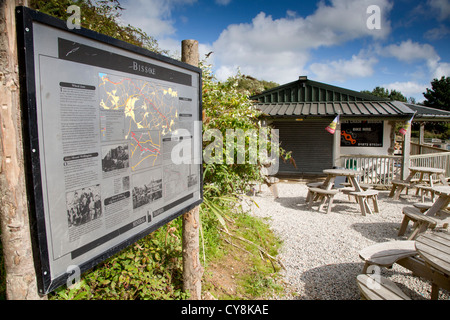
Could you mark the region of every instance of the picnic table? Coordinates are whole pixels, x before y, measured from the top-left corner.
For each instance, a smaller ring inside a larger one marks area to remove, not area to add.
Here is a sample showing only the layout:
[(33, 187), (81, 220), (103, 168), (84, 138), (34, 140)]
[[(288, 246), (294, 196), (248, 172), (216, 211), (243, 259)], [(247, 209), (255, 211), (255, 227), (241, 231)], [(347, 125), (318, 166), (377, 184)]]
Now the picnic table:
[(432, 189), (434, 193), (439, 195), (438, 199), (427, 209), (423, 212), (419, 207), (404, 207), (402, 211), (404, 215), (398, 234), (400, 236), (404, 235), (409, 221), (414, 222), (414, 230), (407, 240), (413, 240), (421, 233), (425, 232), (430, 227), (434, 228), (440, 223), (446, 223), (450, 218), (449, 214), (445, 211), (450, 203), (450, 186), (434, 186)]
[(330, 213), (334, 195), (339, 191), (333, 188), (336, 177), (343, 176), (347, 178), (351, 186), (349, 191), (348, 189), (348, 194), (354, 196), (356, 199), (357, 203), (359, 203), (362, 215), (366, 215), (366, 213), (372, 213), (372, 211), (367, 200), (372, 199), (375, 213), (379, 211), (377, 198), (378, 192), (374, 190), (363, 190), (364, 188), (358, 183), (357, 177), (363, 173), (360, 171), (349, 169), (326, 169), (322, 172), (328, 175), (323, 183), (314, 184), (310, 184), (306, 202), (309, 203), (309, 208), (311, 208), (315, 200), (320, 200), (319, 211), (327, 202), (328, 206), (327, 213)]
[[(424, 260), (426, 264), (440, 271), (447, 276), (450, 284), (450, 234), (446, 232), (428, 232), (430, 233), (421, 234), (415, 242), (415, 246), (418, 253)], [(439, 285), (433, 281), (432, 288), (432, 298), (437, 299), (439, 291)]]
[[(426, 167), (409, 167), (410, 173), (408, 177), (404, 180), (392, 180), (392, 186), (391, 191), (388, 197), (392, 197), (396, 200), (398, 200), (403, 189), (408, 188), (415, 188), (423, 182), (428, 183), (429, 188), (434, 186), (432, 176), (434, 174), (436, 174), (443, 185), (448, 185), (445, 176), (445, 169)], [(419, 172), (419, 180), (415, 182), (412, 181), (413, 177)], [(426, 175), (428, 179), (423, 180)]]
[(347, 177), (347, 178), (351, 184), (351, 186), (355, 189), (354, 191), (358, 192), (362, 191), (362, 189), (358, 182), (356, 177), (362, 174), (362, 172), (360, 171), (349, 169), (326, 169), (322, 171), (324, 172), (323, 173), (327, 174), (327, 177), (323, 184), (324, 189), (329, 190), (333, 187), (335, 179), (339, 176), (343, 176)]
[(357, 276), (357, 283), (363, 297), (370, 299), (410, 299), (393, 282), (381, 276), (378, 270), (374, 275), (370, 271), (370, 266), (374, 266), (391, 268), (396, 263), (413, 272), (414, 275), (431, 281), (432, 285), (431, 299), (438, 299), (439, 289), (443, 288), (450, 291), (450, 234), (447, 232), (427, 232), (419, 236), (417, 240), (395, 241), (374, 244), (361, 250), (359, 254), (361, 259), (365, 261), (365, 265), (361, 274)]

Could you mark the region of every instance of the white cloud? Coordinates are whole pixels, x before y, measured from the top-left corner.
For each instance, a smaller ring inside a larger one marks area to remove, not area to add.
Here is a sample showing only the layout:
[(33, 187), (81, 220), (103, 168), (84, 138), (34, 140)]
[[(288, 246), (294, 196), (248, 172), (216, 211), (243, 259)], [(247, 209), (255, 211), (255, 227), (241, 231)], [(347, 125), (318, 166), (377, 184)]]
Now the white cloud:
[(426, 88), (430, 86), (429, 84), (422, 84), (412, 81), (409, 81), (405, 82), (397, 82), (386, 84), (381, 85), (381, 87), (383, 87), (389, 90), (395, 90), (401, 92), (406, 98), (413, 97), (416, 99), (416, 102), (420, 102), (424, 100), (423, 92), (426, 92)]
[(431, 79), (450, 75), (450, 63), (442, 62), (440, 56), (436, 52), (433, 46), (426, 44), (422, 44), (409, 40), (397, 44), (393, 44), (383, 48), (378, 48), (377, 52), (381, 55), (389, 57), (394, 57), (399, 60), (409, 63), (423, 61), (428, 69)]
[(450, 76), (450, 63), (442, 62), (435, 62), (431, 61), (428, 65), (431, 70), (433, 79), (435, 78), (439, 79), (443, 76)]
[(314, 63), (310, 65), (310, 69), (315, 75), (315, 79), (319, 81), (334, 81), (343, 82), (350, 78), (356, 78), (367, 77), (372, 75), (374, 71), (373, 66), (377, 63), (377, 59), (373, 58), (365, 58), (358, 55), (353, 55), (351, 59), (347, 60), (341, 59), (324, 63)]
[[(320, 2), (315, 12), (307, 17), (299, 17), (292, 11), (288, 11), (285, 18), (275, 19), (263, 12), (259, 13), (250, 23), (234, 24), (225, 29), (213, 44), (215, 54), (220, 67), (218, 71), (222, 76), (218, 75), (219, 79), (240, 67), (242, 72), (263, 79), (284, 83), (295, 80), (299, 75), (303, 75), (310, 57), (310, 51), (319, 47), (339, 45), (352, 40), (367, 37), (375, 39), (385, 38), (390, 32), (390, 24), (387, 16), (393, 5), (386, 0), (332, 0), (330, 5)], [(372, 30), (367, 27), (366, 22), (369, 16), (366, 11), (368, 6), (373, 4), (380, 6), (381, 16), (381, 30)], [(369, 70), (361, 68), (360, 73), (356, 72), (355, 77)], [(315, 65), (317, 72), (323, 66)], [(353, 61), (354, 65), (359, 61)], [(349, 72), (348, 76), (352, 76)]]
[(432, 9), (433, 11), (439, 15), (437, 20), (444, 20), (450, 17), (450, 1), (448, 0), (428, 0), (428, 4)]
[(128, 0), (121, 2), (125, 9), (122, 13), (121, 19), (126, 23), (142, 29), (150, 35), (157, 38), (171, 35), (175, 33), (174, 22), (171, 15), (172, 9), (176, 6), (187, 5), (191, 5), (198, 0)]
[(440, 25), (439, 28), (435, 28), (431, 29), (424, 33), (424, 38), (431, 40), (438, 40), (443, 38), (450, 34), (450, 29), (448, 28), (444, 25)]
[(232, 0), (215, 0), (215, 2), (216, 4), (225, 6), (229, 4), (231, 1)]
[(420, 84), (416, 82), (410, 81), (406, 81), (408, 82), (396, 82), (388, 84), (383, 84), (382, 87), (386, 88), (386, 89), (399, 91), (405, 95), (407, 96), (425, 92), (426, 90), (427, 85), (425, 84)]
[(409, 39), (398, 44), (392, 44), (384, 48), (379, 49), (379, 54), (385, 56), (389, 56), (394, 57), (401, 61), (410, 62), (408, 63), (418, 60), (434, 61), (439, 60), (439, 57), (434, 49), (431, 45), (427, 44), (420, 44)]

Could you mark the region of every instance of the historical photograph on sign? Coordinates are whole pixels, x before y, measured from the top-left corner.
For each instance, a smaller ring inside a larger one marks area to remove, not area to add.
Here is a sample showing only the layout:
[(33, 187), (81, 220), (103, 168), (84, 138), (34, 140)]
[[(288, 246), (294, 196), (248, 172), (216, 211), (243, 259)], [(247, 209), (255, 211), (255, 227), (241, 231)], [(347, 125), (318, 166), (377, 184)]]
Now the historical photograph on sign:
[(376, 122), (360, 121), (354, 121), (356, 122), (341, 123), (341, 147), (383, 147), (383, 121)]
[(140, 207), (154, 202), (162, 198), (162, 188), (163, 190), (161, 173), (155, 170), (154, 171), (146, 172), (142, 174), (137, 174), (132, 176), (133, 184), (132, 194), (133, 200), (133, 209), (136, 209)]
[(66, 193), (67, 215), (69, 228), (79, 226), (96, 219), (100, 218), (102, 215), (101, 194), (100, 189), (100, 185), (96, 185), (88, 187)]
[(128, 168), (129, 166), (129, 160), (128, 143), (118, 145), (110, 146), (102, 146), (102, 172), (108, 172), (121, 169)]

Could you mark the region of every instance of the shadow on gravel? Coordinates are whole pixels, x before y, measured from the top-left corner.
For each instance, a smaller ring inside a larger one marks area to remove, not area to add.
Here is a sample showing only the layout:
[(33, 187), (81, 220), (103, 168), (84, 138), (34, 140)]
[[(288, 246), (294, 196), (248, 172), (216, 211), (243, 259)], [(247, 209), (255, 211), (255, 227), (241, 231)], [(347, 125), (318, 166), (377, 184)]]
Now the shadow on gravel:
[[(300, 278), (304, 283), (305, 295), (296, 297), (299, 300), (360, 300), (360, 293), (356, 281), (357, 275), (361, 273), (364, 263), (347, 263), (326, 265), (311, 269), (303, 273)], [(395, 281), (399, 288), (407, 295), (414, 300), (422, 300), (426, 298), (399, 282)], [(395, 274), (400, 274), (407, 277), (412, 277), (411, 273), (405, 269), (405, 272), (394, 271), (386, 268), (381, 268), (381, 276), (389, 278)]]
[[(280, 197), (273, 200), (278, 203), (282, 206), (289, 209), (295, 209), (314, 212), (320, 214), (326, 214), (326, 206), (320, 213), (318, 210), (318, 205), (316, 202), (310, 210), (306, 201), (306, 196), (300, 196), (298, 197)], [(359, 206), (357, 203), (349, 201), (339, 199), (334, 201), (331, 213), (336, 214), (355, 215), (353, 214), (361, 215)]]
[[(363, 236), (368, 239), (377, 242), (382, 242), (398, 240), (405, 240), (405, 237), (401, 237), (397, 236), (400, 225), (400, 221), (399, 223), (389, 222), (378, 222), (374, 223), (356, 223), (351, 226), (354, 230), (358, 232)], [(406, 234), (408, 234), (408, 230)]]
[(305, 296), (297, 297), (297, 299), (306, 300), (358, 300), (360, 297), (359, 291), (356, 282), (356, 276), (361, 273), (364, 264), (362, 263), (353, 263), (331, 264), (322, 266), (308, 270), (301, 275), (300, 279), (304, 282)]
[(299, 208), (297, 209), (307, 210), (308, 208), (306, 201), (306, 197), (304, 196), (300, 196), (296, 197), (279, 197), (274, 199), (274, 201), (280, 204), (284, 207), (294, 209)]

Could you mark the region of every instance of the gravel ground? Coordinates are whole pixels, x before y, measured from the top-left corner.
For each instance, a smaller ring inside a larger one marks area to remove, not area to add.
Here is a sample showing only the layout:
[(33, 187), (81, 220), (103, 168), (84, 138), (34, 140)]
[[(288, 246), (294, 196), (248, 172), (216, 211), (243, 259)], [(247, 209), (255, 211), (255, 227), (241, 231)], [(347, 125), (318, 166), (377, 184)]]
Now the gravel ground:
[[(406, 237), (397, 237), (402, 217), (402, 207), (421, 201), (418, 196), (402, 194), (400, 200), (395, 201), (388, 197), (389, 191), (379, 190), (379, 204), (380, 212), (370, 215), (362, 216), (358, 204), (349, 200), (343, 193), (336, 194), (331, 214), (318, 212), (316, 206), (310, 211), (305, 203), (307, 187), (305, 182), (290, 182), (283, 180), (278, 184), (279, 198), (275, 199), (266, 186), (252, 198), (258, 205), (250, 205), (250, 214), (267, 219), (273, 230), (284, 241), (279, 256), (286, 269), (282, 271), (286, 285), (286, 294), (275, 299), (324, 300), (356, 300), (361, 298), (356, 283), (356, 277), (362, 270), (364, 263), (359, 257), (359, 250), (376, 243), (397, 240), (406, 240)], [(408, 295), (414, 300), (430, 299), (432, 283), (412, 275), (411, 271), (396, 264), (392, 269), (381, 268), (381, 274), (393, 281)], [(441, 290), (439, 299), (450, 300), (449, 291)], [(410, 233), (410, 227), (405, 235)]]

